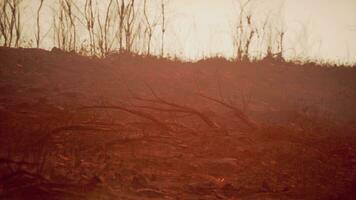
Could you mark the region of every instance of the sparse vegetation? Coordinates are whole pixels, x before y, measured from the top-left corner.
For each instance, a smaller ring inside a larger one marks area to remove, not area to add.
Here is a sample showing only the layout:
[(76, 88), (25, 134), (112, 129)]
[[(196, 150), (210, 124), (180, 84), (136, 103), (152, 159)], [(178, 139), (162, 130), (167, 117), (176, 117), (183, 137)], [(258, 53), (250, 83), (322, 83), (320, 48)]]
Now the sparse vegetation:
[(55, 44), (58, 48), (68, 52), (72, 51), (76, 51), (77, 43), (77, 31), (75, 21), (75, 17), (73, 11), (73, 4), (72, 0), (59, 0), (59, 4), (58, 13), (54, 16), (53, 20), (54, 30), (54, 40)]
[(0, 3), (1, 8), (0, 19), (0, 33), (1, 31), (0, 39), (3, 43), (2, 46), (9, 47), (19, 47), (19, 42), (21, 38), (21, 32), (22, 34), (21, 25), (21, 14), (20, 9), (21, 0), (2, 0)]
[[(212, 57), (195, 62), (169, 58), (165, 42), (167, 23), (167, 0), (156, 1), (158, 13), (156, 17), (152, 15), (151, 1), (119, 0), (108, 0), (104, 7), (100, 7), (97, 0), (86, 0), (81, 4), (71, 0), (56, 0), (53, 6), (53, 40), (55, 48), (49, 51), (39, 49), (44, 37), (41, 33), (40, 14), (47, 1), (39, 0), (36, 15), (35, 40), (37, 49), (11, 48), (22, 46), (21, 0), (0, 0), (0, 67), (0, 199), (133, 199), (340, 199), (351, 200), (355, 198), (356, 174), (356, 105), (356, 66), (315, 63), (307, 60), (303, 62), (284, 60), (285, 27), (267, 17), (262, 24), (258, 23), (249, 7), (251, 1), (240, 4), (239, 19), (233, 35), (236, 57), (231, 60), (221, 57)], [(259, 52), (251, 52), (258, 45)], [(158, 41), (155, 47), (152, 40)]]
[[(236, 60), (241, 61), (259, 60), (262, 59), (284, 61), (285, 58), (283, 56), (284, 50), (283, 46), (285, 33), (283, 22), (275, 23), (284, 19), (274, 19), (269, 15), (265, 16), (262, 24), (258, 24), (255, 20), (255, 17), (251, 9), (253, 1), (248, 0), (246, 1), (239, 1), (239, 13), (236, 27), (233, 36), (234, 45), (236, 53)], [(254, 46), (259, 46), (253, 49), (257, 49), (257, 53), (252, 53), (250, 48)]]

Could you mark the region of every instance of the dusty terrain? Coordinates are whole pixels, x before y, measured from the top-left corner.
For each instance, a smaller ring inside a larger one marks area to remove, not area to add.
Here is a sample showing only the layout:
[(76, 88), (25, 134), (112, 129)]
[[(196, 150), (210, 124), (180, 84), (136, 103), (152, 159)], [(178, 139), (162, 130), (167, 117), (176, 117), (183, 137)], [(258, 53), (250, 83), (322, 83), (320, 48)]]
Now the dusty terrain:
[(217, 58), (191, 63), (126, 54), (108, 56), (104, 59), (84, 57), (55, 50), (51, 52), (37, 49), (18, 49), (0, 48), (0, 199), (185, 199), (341, 199), (356, 199), (356, 175), (356, 68), (347, 67), (321, 66), (311, 63), (304, 65), (266, 60), (252, 63), (236, 63)]

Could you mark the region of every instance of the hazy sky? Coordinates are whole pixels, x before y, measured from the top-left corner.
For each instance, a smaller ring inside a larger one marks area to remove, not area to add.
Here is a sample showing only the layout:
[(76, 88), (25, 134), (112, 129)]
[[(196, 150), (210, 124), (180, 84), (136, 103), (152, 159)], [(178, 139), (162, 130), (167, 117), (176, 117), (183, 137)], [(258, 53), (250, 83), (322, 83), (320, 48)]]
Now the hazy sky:
[[(256, 15), (263, 13), (278, 13), (282, 10), (281, 14), (284, 19), (287, 34), (286, 43), (288, 47), (287, 53), (291, 55), (296, 54), (296, 55), (305, 53), (312, 57), (320, 57), (324, 59), (329, 59), (336, 60), (343, 59), (356, 60), (356, 0), (255, 0), (253, 5)], [(172, 17), (172, 23), (175, 24), (174, 28), (181, 32), (179, 41), (183, 47), (183, 51), (187, 55), (191, 55), (198, 56), (202, 54), (212, 54), (219, 53), (231, 55), (232, 51), (231, 38), (231, 27), (235, 22), (238, 5), (236, 0), (172, 0), (171, 5), (174, 9), (176, 17)], [(298, 46), (308, 46), (307, 52)]]
[[(285, 44), (286, 48), (286, 54), (292, 57), (304, 56), (321, 59), (332, 60), (343, 60), (356, 61), (356, 0), (253, 0), (250, 8), (252, 13), (255, 17), (270, 15), (284, 23), (286, 32)], [(167, 33), (167, 50), (170, 54), (174, 54), (194, 59), (199, 57), (219, 54), (226, 56), (233, 56), (232, 31), (237, 19), (239, 0), (167, 0), (167, 5), (168, 24)], [(51, 27), (52, 17), (50, 13), (50, 9), (53, 5), (54, 0), (47, 0), (46, 9), (48, 10), (42, 12), (43, 17), (42, 22), (47, 27)], [(27, 16), (34, 15), (34, 10), (31, 6), (35, 5), (36, 0), (24, 0), (25, 3), (31, 3), (31, 5), (26, 7)], [(31, 17), (25, 19), (26, 26), (31, 26)], [(152, 9), (157, 15), (160, 13), (159, 6)], [(28, 35), (33, 35), (33, 30), (24, 28)], [(102, 7), (106, 7), (106, 0), (99, 0)], [(51, 39), (50, 33), (45, 40), (45, 43), (49, 44)], [(162, 0), (150, 0), (154, 3), (160, 3)], [(154, 42), (158, 43), (160, 39), (155, 39)], [(73, 2), (79, 2), (83, 0), (76, 0)]]

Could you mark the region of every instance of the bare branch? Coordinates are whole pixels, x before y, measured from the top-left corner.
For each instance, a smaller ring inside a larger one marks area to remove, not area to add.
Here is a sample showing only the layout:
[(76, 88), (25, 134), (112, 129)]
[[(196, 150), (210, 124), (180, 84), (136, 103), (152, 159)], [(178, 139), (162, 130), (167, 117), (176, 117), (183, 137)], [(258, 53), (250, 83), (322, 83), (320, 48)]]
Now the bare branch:
[(235, 116), (241, 120), (243, 122), (249, 126), (250, 128), (257, 129), (258, 127), (257, 123), (253, 121), (242, 111), (238, 108), (236, 108), (236, 107), (219, 100), (215, 99), (211, 97), (206, 96), (202, 94), (197, 94), (200, 96), (204, 98), (212, 101), (230, 109), (233, 111), (234, 111)]
[(157, 119), (153, 116), (147, 113), (141, 111), (130, 109), (120, 106), (87, 106), (89, 107), (84, 107), (80, 109), (115, 109), (127, 112), (134, 115), (147, 119), (157, 124), (163, 129), (169, 132), (173, 131), (167, 126), (159, 120)]
[(37, 10), (37, 32), (35, 36), (36, 38), (36, 47), (39, 48), (40, 42), (40, 12), (43, 5), (44, 0), (40, 0), (40, 2), (39, 6)]

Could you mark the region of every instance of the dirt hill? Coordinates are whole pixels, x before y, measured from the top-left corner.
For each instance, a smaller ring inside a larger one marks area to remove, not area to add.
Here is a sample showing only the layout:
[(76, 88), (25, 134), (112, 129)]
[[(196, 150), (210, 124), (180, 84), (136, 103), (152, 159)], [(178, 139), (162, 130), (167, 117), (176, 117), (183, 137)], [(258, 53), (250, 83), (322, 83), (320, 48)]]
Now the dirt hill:
[(11, 199), (222, 199), (355, 199), (354, 189), (356, 182), (356, 68), (339, 66), (322, 66), (314, 63), (300, 64), (267, 60), (252, 62), (234, 62), (219, 58), (212, 58), (193, 63), (125, 53), (110, 55), (104, 59), (92, 58), (56, 50), (22, 49), (0, 48), (0, 187), (0, 198)]

